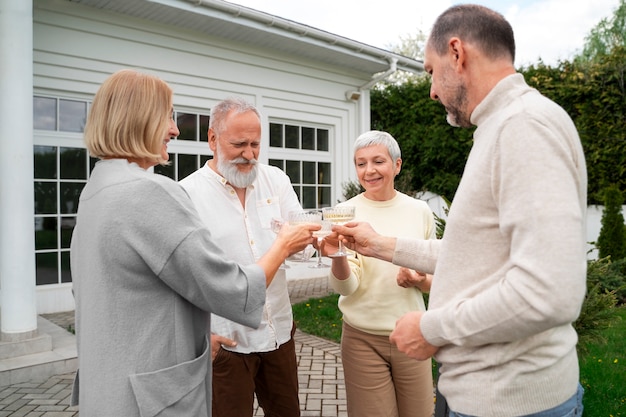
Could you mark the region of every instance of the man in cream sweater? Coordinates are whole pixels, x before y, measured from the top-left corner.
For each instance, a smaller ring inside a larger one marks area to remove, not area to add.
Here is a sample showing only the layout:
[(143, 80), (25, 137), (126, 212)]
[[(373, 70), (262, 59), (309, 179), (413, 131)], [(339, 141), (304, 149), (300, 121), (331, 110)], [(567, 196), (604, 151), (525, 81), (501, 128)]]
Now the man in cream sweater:
[(528, 86), (514, 68), (515, 45), (512, 27), (500, 14), (479, 5), (457, 5), (447, 10), (436, 21), (426, 45), (424, 67), (432, 77), (431, 97), (444, 105), (451, 125), (466, 127), (477, 126), (464, 173), (449, 212), (444, 238), (438, 241), (380, 236), (367, 223), (354, 223), (335, 228), (350, 247), (367, 256), (373, 256), (434, 275), (427, 312), (411, 312), (399, 319), (389, 339), (411, 357), (422, 360), (434, 356), (442, 365), (438, 387), (452, 411), (450, 416), (582, 416), (582, 394), (576, 350), (577, 336), (572, 324), (579, 315), (586, 288), (585, 220), (587, 179), (583, 150), (574, 124), (563, 109)]

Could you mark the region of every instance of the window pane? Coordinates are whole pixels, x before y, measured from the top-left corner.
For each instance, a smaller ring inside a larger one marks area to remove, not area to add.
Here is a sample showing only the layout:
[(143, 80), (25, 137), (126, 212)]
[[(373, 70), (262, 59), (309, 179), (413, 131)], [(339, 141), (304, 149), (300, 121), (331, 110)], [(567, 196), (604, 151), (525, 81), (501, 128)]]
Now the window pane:
[(60, 155), (60, 178), (67, 179), (76, 179), (87, 180), (87, 153), (86, 149), (76, 148), (65, 148), (63, 147), (59, 149)]
[(56, 217), (37, 217), (35, 220), (35, 250), (50, 249), (57, 249), (57, 221)]
[(178, 180), (182, 179), (186, 177), (198, 169), (198, 159), (196, 155), (182, 154), (178, 154)]
[(48, 130), (56, 131), (56, 98), (39, 97), (35, 96), (33, 99), (33, 129)]
[(299, 126), (285, 125), (285, 148), (300, 149), (299, 132)]
[(269, 136), (270, 134), (270, 147), (276, 147), (283, 148), (283, 133), (282, 129), (283, 125), (282, 124), (270, 123)]
[(70, 248), (71, 238), (76, 222), (76, 217), (61, 217), (61, 227), (60, 231), (61, 235), (61, 248)]
[(321, 162), (319, 163), (318, 164), (318, 184), (331, 184), (331, 164), (329, 163), (325, 163)]
[(286, 173), (290, 178), (292, 184), (297, 184), (301, 183), (300, 166), (300, 162), (298, 161), (288, 161), (290, 160), (286, 161)]
[(83, 132), (87, 115), (87, 103), (83, 101), (68, 100), (60, 99), (59, 104), (59, 115), (60, 131), (75, 132)]
[(306, 209), (316, 208), (316, 187), (304, 186), (302, 188), (302, 199), (301, 203), (303, 208)]
[(214, 158), (213, 157), (212, 155), (200, 155), (200, 166), (203, 167), (206, 163), (208, 161)]
[(269, 159), (268, 164), (268, 165), (277, 167), (282, 170), (284, 171), (284, 162), (283, 160), (273, 159)]
[(58, 284), (58, 276), (57, 255), (56, 251), (52, 253), (40, 253), (36, 254), (36, 285), (54, 284)]
[(207, 115), (200, 115), (200, 128), (199, 137), (200, 141), (207, 142), (208, 142), (208, 134), (209, 116)]
[(61, 202), (60, 209), (60, 213), (65, 214), (73, 214), (77, 212), (78, 205), (80, 194), (84, 186), (84, 183), (74, 183), (62, 182), (60, 185), (60, 196)]
[(64, 251), (60, 253), (61, 257), (61, 281), (65, 283), (66, 282), (72, 282), (71, 272), (70, 267), (70, 252), (68, 251)]
[(302, 184), (316, 184), (316, 162), (302, 161), (302, 178), (303, 176)]
[(329, 207), (333, 205), (331, 199), (331, 188), (329, 187), (320, 187), (319, 190), (319, 196), (318, 207)]
[(35, 207), (35, 214), (56, 214), (57, 210), (57, 184), (54, 182), (48, 182), (34, 181)]
[(175, 154), (170, 153), (170, 157), (169, 162), (170, 160), (171, 164), (167, 166), (163, 166), (158, 164), (154, 167), (154, 173), (164, 175), (170, 178), (175, 179), (174, 175), (175, 171), (176, 162), (175, 161)]
[(325, 129), (317, 129), (317, 150), (322, 151), (329, 151), (329, 131)]
[(56, 147), (48, 146), (34, 146), (34, 178), (43, 179), (57, 179), (56, 158)]
[(198, 116), (197, 114), (177, 113), (177, 125), (180, 132), (178, 139), (181, 140), (187, 140), (196, 141), (198, 136), (197, 133), (197, 124)]
[(95, 166), (95, 165), (99, 160), (100, 159), (96, 158), (90, 156), (89, 159), (89, 172), (91, 173), (93, 170)]
[(293, 186), (294, 191), (297, 196), (298, 200), (301, 201), (301, 187), (299, 186)]
[(302, 149), (313, 150), (315, 150), (315, 130), (314, 128), (302, 127)]

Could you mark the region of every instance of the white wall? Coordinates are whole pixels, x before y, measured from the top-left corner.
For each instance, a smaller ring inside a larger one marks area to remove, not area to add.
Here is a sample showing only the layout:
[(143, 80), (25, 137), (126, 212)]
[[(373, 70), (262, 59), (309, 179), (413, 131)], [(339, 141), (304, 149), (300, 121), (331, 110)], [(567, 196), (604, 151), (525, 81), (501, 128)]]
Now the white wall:
[[(259, 108), (266, 127), (270, 120), (319, 125), (329, 129), (331, 149), (327, 156), (286, 149), (280, 151), (280, 159), (312, 160), (332, 163), (332, 200), (342, 199), (342, 184), (356, 177), (350, 161), (353, 141), (369, 122), (369, 111), (363, 116), (363, 108), (369, 109), (369, 94), (363, 94), (359, 102), (345, 100), (345, 91), (366, 83), (370, 78), (357, 71), (343, 70), (311, 60), (296, 59), (273, 50), (261, 50), (188, 30), (162, 25), (64, 1), (39, 0), (34, 3), (33, 18), (33, 81), (35, 94), (86, 100), (91, 100), (101, 83), (112, 73), (123, 68), (133, 68), (156, 74), (174, 89), (174, 105), (177, 110), (204, 113), (223, 98), (234, 95), (245, 97)], [(37, 287), (38, 309), (39, 314), (74, 309), (70, 284)], [(35, 144), (83, 147), (82, 134), (35, 131)], [(207, 151), (207, 144), (173, 140), (168, 147), (171, 153), (201, 153)], [(264, 163), (277, 151), (269, 148), (268, 131), (264, 129), (263, 148), (259, 159)]]
[[(601, 221), (604, 208), (603, 206), (598, 206), (594, 205), (588, 207), (587, 212), (587, 234), (588, 250), (590, 251), (588, 254), (588, 259), (598, 259), (598, 252), (593, 245), (589, 244), (589, 242), (595, 242), (599, 235), (601, 228)], [(626, 219), (626, 204), (622, 208), (622, 214)]]

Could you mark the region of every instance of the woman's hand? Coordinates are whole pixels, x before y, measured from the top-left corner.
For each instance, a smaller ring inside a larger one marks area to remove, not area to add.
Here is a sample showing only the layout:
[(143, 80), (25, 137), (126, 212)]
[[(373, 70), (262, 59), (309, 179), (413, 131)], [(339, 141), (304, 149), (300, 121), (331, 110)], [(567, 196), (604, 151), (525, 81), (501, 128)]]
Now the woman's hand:
[(427, 274), (423, 273), (413, 270), (407, 268), (401, 267), (398, 272), (397, 277), (397, 284), (402, 287), (407, 288), (414, 287), (418, 288), (422, 292), (429, 292), (431, 287), (432, 279), (432, 275)]

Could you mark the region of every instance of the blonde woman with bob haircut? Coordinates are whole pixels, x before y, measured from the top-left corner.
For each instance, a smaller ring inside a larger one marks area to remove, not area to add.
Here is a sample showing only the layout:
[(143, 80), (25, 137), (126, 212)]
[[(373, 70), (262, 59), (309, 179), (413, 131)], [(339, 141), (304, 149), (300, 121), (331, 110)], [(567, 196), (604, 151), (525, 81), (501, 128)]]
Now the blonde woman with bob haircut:
[(71, 266), (75, 307), (79, 367), (74, 384), (71, 403), (78, 406), (82, 416), (211, 416), (211, 373), (210, 347), (206, 334), (210, 312), (254, 328), (260, 324), (266, 289), (284, 259), (313, 242), (312, 231), (320, 227), (312, 225), (288, 226), (282, 229), (270, 250), (254, 264), (243, 266), (231, 261), (214, 241), (198, 216), (190, 199), (180, 185), (169, 178), (152, 173), (148, 168), (168, 162), (167, 143), (180, 133), (173, 119), (173, 100), (171, 87), (157, 77), (132, 70), (122, 70), (111, 75), (96, 93), (85, 127), (85, 139), (89, 153), (99, 158), (80, 197), (76, 224), (71, 241)]

